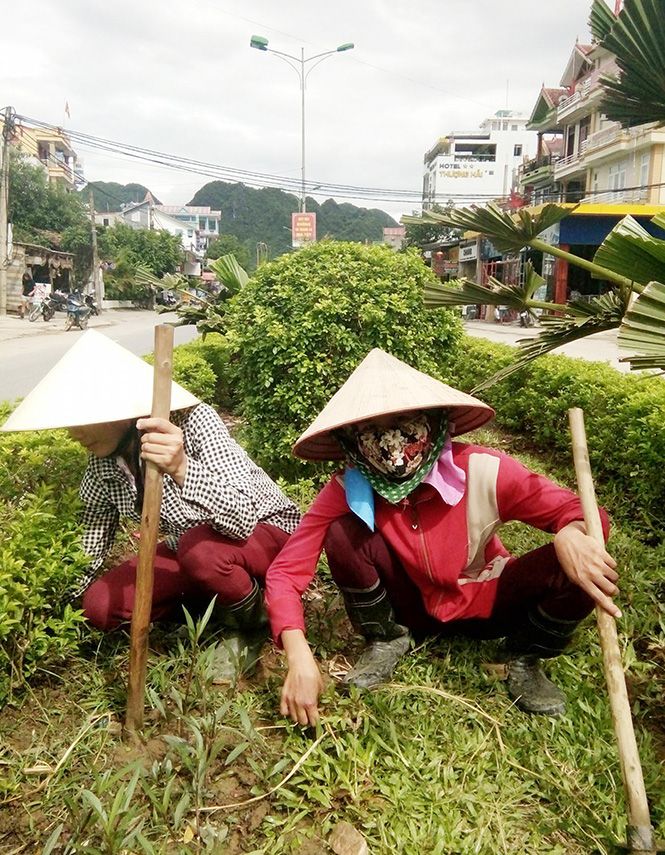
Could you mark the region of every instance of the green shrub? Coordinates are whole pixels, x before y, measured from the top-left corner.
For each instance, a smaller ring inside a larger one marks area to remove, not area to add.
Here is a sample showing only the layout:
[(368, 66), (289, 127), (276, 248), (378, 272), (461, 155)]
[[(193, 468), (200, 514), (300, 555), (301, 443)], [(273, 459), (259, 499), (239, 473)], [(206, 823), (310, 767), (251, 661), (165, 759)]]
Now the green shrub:
[[(214, 371), (204, 357), (196, 352), (188, 345), (182, 345), (175, 348), (173, 352), (172, 372), (173, 380), (185, 388), (202, 401), (215, 405), (217, 383)], [(154, 354), (148, 354), (144, 358), (149, 364), (154, 364)]]
[[(665, 382), (659, 377), (624, 374), (603, 363), (587, 362), (569, 357), (548, 355), (541, 358), (482, 393), (480, 397), (497, 409), (496, 424), (525, 437), (539, 449), (561, 454), (563, 461), (573, 463), (567, 409), (578, 406), (584, 410), (591, 465), (603, 495), (620, 513), (643, 529), (657, 531), (660, 538), (665, 524)], [(510, 361), (514, 348), (467, 336), (453, 364), (449, 364), (449, 382), (467, 392)]]
[[(0, 435), (0, 703), (19, 685), (41, 667), (48, 666), (57, 658), (73, 654), (77, 648), (81, 613), (66, 604), (66, 593), (89, 562), (79, 547), (80, 531), (78, 521), (78, 487), (86, 461), (86, 453), (61, 431)], [(2, 406), (0, 417), (4, 422), (8, 409)]]
[(229, 356), (241, 411), (248, 421), (243, 437), (250, 454), (272, 474), (292, 478), (305, 475), (308, 469), (290, 454), (294, 441), (371, 349), (378, 346), (424, 371), (440, 375), (460, 336), (460, 322), (454, 310), (425, 310), (422, 301), (422, 288), (432, 275), (415, 253), (398, 254), (385, 247), (343, 242), (324, 241), (261, 266), (254, 277), (230, 303), (227, 321)]

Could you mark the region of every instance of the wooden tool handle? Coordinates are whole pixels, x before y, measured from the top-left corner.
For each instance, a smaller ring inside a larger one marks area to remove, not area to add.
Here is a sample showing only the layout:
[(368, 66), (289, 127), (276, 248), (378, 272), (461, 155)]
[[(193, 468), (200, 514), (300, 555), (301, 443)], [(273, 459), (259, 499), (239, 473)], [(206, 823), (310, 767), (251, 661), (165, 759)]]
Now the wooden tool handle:
[[(146, 465), (136, 580), (135, 599), (131, 623), (129, 676), (125, 730), (135, 733), (143, 727), (145, 683), (146, 677), (150, 619), (152, 608), (154, 565), (162, 497), (163, 474), (154, 463), (147, 461)], [(173, 338), (173, 326), (157, 325), (155, 332), (153, 398), (151, 416), (168, 419), (170, 414)]]
[[(618, 746), (629, 821), (628, 845), (633, 851), (648, 852), (654, 851), (655, 847), (642, 771), (634, 731), (630, 706), (621, 658), (615, 619), (597, 605), (596, 614), (616, 740)], [(587, 447), (583, 410), (579, 408), (569, 409), (569, 419), (578, 489), (583, 509), (587, 533), (604, 547), (604, 536), (594, 488)]]

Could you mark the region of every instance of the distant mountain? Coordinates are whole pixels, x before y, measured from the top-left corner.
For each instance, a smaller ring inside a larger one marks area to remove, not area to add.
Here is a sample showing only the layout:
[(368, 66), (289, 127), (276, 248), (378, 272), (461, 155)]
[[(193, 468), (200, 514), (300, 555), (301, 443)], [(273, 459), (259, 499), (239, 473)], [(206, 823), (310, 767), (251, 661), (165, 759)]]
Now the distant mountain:
[[(275, 257), (291, 249), (291, 213), (299, 211), (299, 200), (293, 195), (274, 188), (255, 189), (247, 187), (243, 184), (214, 181), (203, 186), (188, 204), (208, 206), (221, 212), (220, 233), (235, 235), (241, 243), (245, 244), (253, 258), (257, 243), (262, 242), (268, 245), (270, 257)], [(317, 213), (317, 237), (361, 242), (382, 240), (384, 226), (398, 226), (397, 222), (383, 210), (361, 208), (349, 203), (339, 204), (330, 198), (321, 204), (308, 197), (307, 202), (307, 211)]]
[[(114, 182), (95, 181), (91, 183), (94, 195), (95, 210), (99, 213), (113, 212), (120, 211), (123, 206), (130, 203), (143, 201), (149, 189), (138, 183), (131, 183), (124, 185)], [(79, 191), (86, 201), (89, 197), (89, 185)], [(156, 197), (155, 199), (156, 204), (160, 204)]]

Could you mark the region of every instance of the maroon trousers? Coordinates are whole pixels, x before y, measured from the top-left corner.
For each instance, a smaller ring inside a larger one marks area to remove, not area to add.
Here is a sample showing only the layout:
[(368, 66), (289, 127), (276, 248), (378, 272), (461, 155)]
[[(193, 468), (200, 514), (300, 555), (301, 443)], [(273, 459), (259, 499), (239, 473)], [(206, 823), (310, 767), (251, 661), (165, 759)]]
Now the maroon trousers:
[(462, 635), (479, 638), (497, 638), (507, 636), (519, 625), (530, 610), (538, 606), (549, 616), (558, 620), (580, 621), (594, 609), (594, 602), (584, 591), (568, 579), (558, 561), (553, 544), (546, 545), (508, 562), (499, 578), (496, 598), (491, 615), (486, 619), (462, 619), (442, 623), (426, 612), (419, 589), (406, 573), (397, 555), (379, 532), (373, 532), (352, 513), (335, 520), (328, 531), (324, 545), (332, 575), (339, 588), (365, 592), (380, 580), (386, 589), (398, 622), (406, 626), (418, 637), (435, 634)]
[[(163, 543), (158, 544), (155, 558), (152, 621), (169, 618), (182, 619), (182, 605), (192, 613), (202, 613), (215, 595), (217, 605), (228, 606), (237, 603), (251, 592), (254, 578), (263, 584), (267, 570), (290, 536), (275, 526), (259, 523), (249, 538), (242, 540), (225, 537), (205, 524), (188, 530), (180, 538), (177, 552), (173, 552)], [(110, 630), (131, 619), (135, 594), (137, 555), (129, 560), (109, 570), (89, 587), (83, 597), (83, 612), (90, 622), (99, 629)]]

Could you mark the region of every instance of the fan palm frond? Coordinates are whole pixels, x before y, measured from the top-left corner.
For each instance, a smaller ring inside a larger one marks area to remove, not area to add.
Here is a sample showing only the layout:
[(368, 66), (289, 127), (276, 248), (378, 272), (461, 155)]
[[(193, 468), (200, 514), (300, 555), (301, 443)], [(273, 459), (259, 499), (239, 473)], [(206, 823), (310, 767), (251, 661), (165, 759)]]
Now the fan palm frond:
[(568, 304), (565, 315), (542, 315), (540, 321), (544, 328), (538, 336), (518, 341), (518, 351), (514, 361), (477, 386), (473, 391), (478, 392), (486, 389), (524, 367), (537, 358), (561, 346), (599, 332), (618, 328), (626, 311), (629, 292), (625, 289), (617, 289), (592, 300), (588, 303), (577, 301)]
[(535, 214), (524, 207), (513, 214), (503, 210), (491, 202), (485, 207), (474, 205), (467, 208), (453, 209), (440, 213), (425, 210), (421, 217), (409, 216), (402, 217), (402, 223), (407, 224), (438, 223), (465, 230), (476, 231), (488, 237), (499, 251), (503, 253), (518, 252), (545, 230), (566, 217), (575, 206), (567, 205), (547, 204)]
[(596, 41), (601, 42), (607, 37), (616, 21), (616, 18), (604, 0), (594, 0), (591, 10), (589, 20), (589, 28)]
[(665, 123), (665, 0), (625, 0), (625, 4), (609, 31), (605, 32), (601, 42), (602, 46), (615, 55), (620, 71), (619, 77), (603, 76), (601, 80), (605, 93), (601, 108), (608, 118), (629, 127), (651, 122)]
[(250, 277), (238, 262), (233, 254), (227, 254), (209, 262), (209, 266), (216, 276), (219, 282), (225, 286), (231, 295), (236, 293), (248, 282)]
[(514, 310), (540, 308), (550, 311), (565, 311), (565, 305), (555, 304), (533, 300), (533, 295), (546, 282), (534, 269), (529, 261), (525, 269), (524, 285), (504, 284), (493, 277), (489, 277), (489, 285), (484, 286), (467, 279), (456, 280), (451, 283), (427, 285), (424, 289), (424, 302), (426, 307), (431, 308), (445, 306), (474, 305), (504, 305)]
[(620, 328), (618, 342), (621, 347), (637, 351), (639, 356), (628, 357), (624, 360), (630, 362), (631, 368), (658, 367), (665, 367), (665, 285), (657, 281), (649, 283), (631, 305)]
[(628, 215), (615, 226), (598, 249), (594, 258), (595, 263), (621, 274), (634, 281), (636, 290), (641, 290), (642, 286), (655, 279), (665, 281), (665, 241), (657, 239), (648, 233), (632, 216)]

